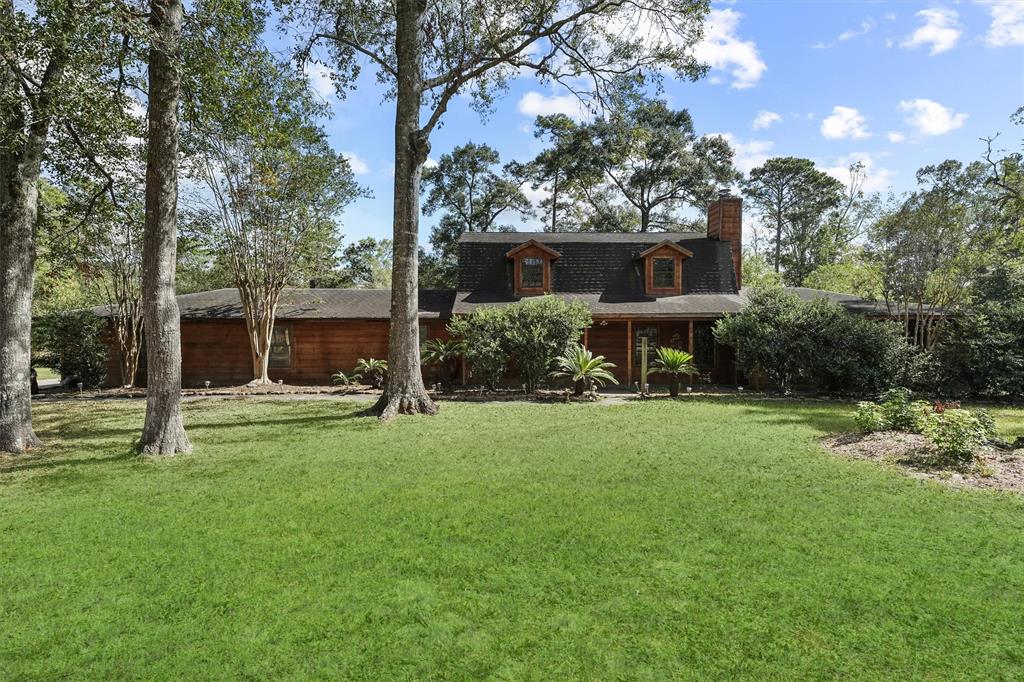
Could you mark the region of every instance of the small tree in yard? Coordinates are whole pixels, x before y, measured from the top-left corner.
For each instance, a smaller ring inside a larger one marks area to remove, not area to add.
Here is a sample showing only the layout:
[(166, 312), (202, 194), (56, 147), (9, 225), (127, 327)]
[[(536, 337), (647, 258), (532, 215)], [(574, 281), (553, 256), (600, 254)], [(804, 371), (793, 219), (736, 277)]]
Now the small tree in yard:
[(430, 149), (430, 137), (454, 98), (467, 94), (478, 111), (487, 111), (512, 78), (531, 70), (547, 81), (557, 81), (584, 99), (596, 104), (606, 101), (612, 92), (660, 80), (667, 72), (691, 80), (705, 71), (692, 52), (702, 35), (702, 23), (709, 9), (704, 0), (653, 0), (642, 5), (610, 0), (559, 0), (511, 4), (502, 2), (440, 3), (404, 0), (383, 4), (374, 0), (353, 0), (349, 2), (282, 0), (285, 19), (308, 39), (301, 53), (310, 57), (321, 44), (328, 48), (338, 86), (354, 84), (366, 58), (376, 66), (378, 78), (395, 100), (394, 256), (388, 386), (374, 410), (385, 420), (402, 413), (435, 413), (437, 408), (427, 394), (422, 380), (417, 327), (419, 180)]
[(463, 342), (464, 354), (471, 374), (490, 390), (496, 389), (506, 371), (509, 355), (503, 343), (506, 321), (506, 316), (503, 309), (495, 307), (481, 307), (467, 315), (454, 318), (448, 325), (449, 333)]
[(698, 372), (693, 360), (693, 356), (688, 352), (669, 347), (658, 347), (657, 356), (652, 366), (653, 371), (658, 373), (667, 374), (670, 379), (670, 395), (674, 397), (678, 396), (680, 383), (680, 376), (685, 375), (691, 376)]
[(605, 382), (617, 384), (618, 382), (610, 370), (616, 366), (612, 363), (606, 362), (604, 356), (594, 356), (591, 351), (581, 344), (578, 344), (564, 355), (556, 359), (557, 370), (551, 372), (552, 376), (569, 378), (574, 383), (574, 394), (579, 397), (586, 391), (592, 389), (594, 385), (603, 386)]
[(548, 374), (555, 359), (565, 352), (581, 337), (583, 330), (591, 325), (592, 319), (588, 306), (580, 301), (566, 302), (552, 296), (544, 296), (523, 301), (505, 308), (505, 332), (503, 336), (503, 344), (507, 353), (513, 360), (521, 378), (528, 391), (536, 390), (538, 383)]
[(266, 51), (259, 51), (251, 58), (241, 82), (223, 84), (240, 109), (216, 125), (196, 128), (189, 139), (195, 147), (197, 169), (210, 193), (205, 212), (212, 246), (228, 258), (241, 299), (251, 350), (254, 384), (270, 383), (268, 367), (272, 335), (277, 309), (286, 286), (302, 285), (331, 268), (339, 242), (335, 217), (360, 193), (346, 159), (332, 150), (322, 129), (308, 122), (319, 110), (305, 80), (290, 73), (287, 66), (276, 62)]

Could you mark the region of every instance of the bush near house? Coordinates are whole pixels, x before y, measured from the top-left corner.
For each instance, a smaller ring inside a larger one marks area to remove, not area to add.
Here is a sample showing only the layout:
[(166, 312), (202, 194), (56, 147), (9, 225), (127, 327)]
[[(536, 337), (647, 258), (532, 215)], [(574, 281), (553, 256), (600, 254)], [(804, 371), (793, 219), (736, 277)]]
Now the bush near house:
[(566, 302), (552, 296), (542, 296), (499, 308), (480, 308), (466, 316), (454, 319), (448, 327), (451, 334), (461, 339), (464, 345), (464, 353), (474, 376), (492, 390), (499, 384), (512, 360), (519, 376), (529, 392), (535, 390), (540, 381), (548, 374), (557, 358), (569, 351), (592, 321), (588, 306), (580, 301)]
[(926, 355), (908, 343), (897, 325), (870, 319), (846, 311), (838, 305), (826, 299), (805, 301), (778, 288), (764, 288), (754, 292), (741, 312), (726, 317), (716, 324), (715, 335), (720, 342), (735, 348), (739, 366), (746, 373), (761, 373), (779, 392), (786, 393), (796, 384), (805, 384), (830, 393), (874, 394), (895, 386), (917, 385), (923, 372)]
[(107, 348), (103, 340), (107, 329), (105, 320), (88, 311), (68, 311), (44, 314), (33, 320), (33, 366), (56, 368), (62, 379), (70, 379), (90, 387), (100, 386), (106, 378)]

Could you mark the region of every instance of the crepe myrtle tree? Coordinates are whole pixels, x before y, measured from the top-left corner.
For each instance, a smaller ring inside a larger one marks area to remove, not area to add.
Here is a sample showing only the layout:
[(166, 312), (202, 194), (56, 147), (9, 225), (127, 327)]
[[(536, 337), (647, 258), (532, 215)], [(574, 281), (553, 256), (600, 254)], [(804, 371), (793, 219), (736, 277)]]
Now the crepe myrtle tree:
[(387, 3), (376, 0), (278, 0), (284, 21), (303, 38), (299, 58), (330, 64), (338, 90), (353, 86), (364, 64), (370, 62), (387, 88), (387, 95), (395, 100), (394, 249), (388, 381), (374, 410), (385, 421), (401, 413), (435, 413), (437, 408), (427, 393), (421, 376), (418, 339), (418, 228), (421, 171), (430, 151), (430, 138), (454, 97), (467, 94), (478, 111), (487, 112), (512, 79), (532, 70), (545, 82), (556, 82), (599, 110), (614, 92), (629, 87), (635, 88), (674, 72), (679, 78), (694, 79), (706, 72), (691, 51), (702, 35), (703, 21), (709, 10), (707, 0), (655, 0), (641, 4), (615, 0), (562, 0), (464, 3), (403, 0)]
[(277, 310), (286, 286), (301, 286), (331, 270), (341, 246), (337, 218), (346, 205), (363, 193), (355, 182), (347, 159), (332, 149), (322, 128), (310, 122), (323, 113), (305, 79), (280, 62), (260, 44), (244, 59), (235, 60), (220, 83), (207, 82), (213, 112), (206, 111), (202, 125), (189, 126), (188, 139), (195, 175), (202, 179), (205, 191), (196, 198), (198, 213), (206, 218), (197, 222), (199, 236), (206, 239), (212, 252), (221, 254), (229, 264), (241, 300), (251, 352), (253, 384), (269, 384), (269, 357)]
[[(45, 169), (54, 179), (75, 166), (103, 174), (95, 151), (120, 129), (118, 121), (130, 102), (131, 71), (125, 67), (146, 27), (139, 14), (121, 3), (103, 0), (85, 5), (50, 0), (28, 3), (0, 0), (0, 451), (19, 453), (40, 444), (32, 428), (30, 401), (31, 310), (40, 178)], [(97, 186), (97, 198), (110, 187), (105, 181)]]

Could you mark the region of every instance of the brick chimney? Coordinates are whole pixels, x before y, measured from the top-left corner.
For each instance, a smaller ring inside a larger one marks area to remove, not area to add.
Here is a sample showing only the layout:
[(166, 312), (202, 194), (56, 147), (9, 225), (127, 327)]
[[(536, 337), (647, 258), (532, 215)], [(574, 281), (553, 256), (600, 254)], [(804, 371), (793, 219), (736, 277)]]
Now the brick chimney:
[(742, 198), (732, 195), (728, 188), (719, 190), (719, 198), (709, 205), (707, 215), (707, 235), (709, 239), (730, 242), (736, 279), (737, 290), (742, 287)]

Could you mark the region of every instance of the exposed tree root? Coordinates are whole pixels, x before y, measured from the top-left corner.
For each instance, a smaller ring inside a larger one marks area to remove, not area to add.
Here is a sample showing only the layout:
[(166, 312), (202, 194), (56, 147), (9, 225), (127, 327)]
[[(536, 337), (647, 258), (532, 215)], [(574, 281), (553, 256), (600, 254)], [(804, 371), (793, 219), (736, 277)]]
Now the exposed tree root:
[(33, 430), (31, 424), (19, 426), (8, 431), (5, 429), (0, 431), (0, 452), (15, 454), (23, 454), (31, 450), (41, 447), (42, 443)]
[(139, 444), (139, 450), (140, 454), (149, 456), (160, 455), (186, 454), (192, 452), (192, 445), (187, 436), (180, 416), (173, 416), (156, 425), (147, 424)]
[(435, 415), (438, 411), (438, 406), (429, 396), (425, 390), (415, 391), (405, 391), (393, 393), (386, 390), (375, 404), (366, 412), (378, 416), (381, 421), (389, 421), (401, 414), (409, 415), (420, 414)]

